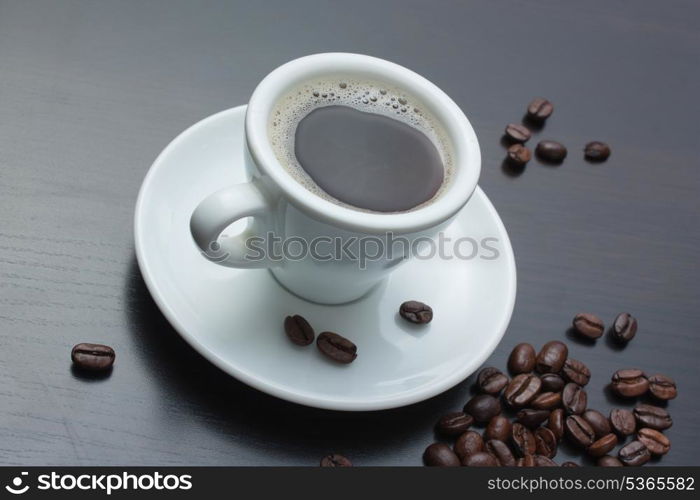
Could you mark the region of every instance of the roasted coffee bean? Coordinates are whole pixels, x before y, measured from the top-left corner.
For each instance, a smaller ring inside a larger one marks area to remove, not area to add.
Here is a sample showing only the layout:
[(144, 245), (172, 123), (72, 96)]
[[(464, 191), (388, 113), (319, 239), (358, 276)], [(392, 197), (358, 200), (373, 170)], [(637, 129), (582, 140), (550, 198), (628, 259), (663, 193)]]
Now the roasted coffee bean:
[(623, 369), (615, 372), (611, 379), (611, 388), (617, 395), (628, 398), (638, 397), (646, 393), (649, 387), (649, 383), (643, 371), (636, 369)]
[(618, 455), (619, 460), (626, 466), (640, 466), (645, 464), (652, 457), (647, 447), (642, 442), (635, 440), (627, 444), (619, 450)]
[(596, 410), (592, 409), (588, 409), (581, 415), (589, 424), (593, 429), (597, 438), (600, 438), (612, 432), (610, 421), (603, 414)]
[(579, 464), (576, 463), (571, 461), (566, 461), (561, 464), (561, 467), (579, 467)]
[(602, 457), (597, 460), (597, 465), (603, 467), (620, 467), (625, 466), (618, 458), (608, 455)]
[(611, 410), (609, 419), (613, 430), (615, 432), (620, 436), (623, 437), (633, 434), (636, 428), (636, 420), (634, 414), (629, 410), (620, 408)]
[(572, 358), (567, 358), (561, 373), (562, 375), (567, 381), (575, 383), (580, 386), (584, 386), (588, 384), (591, 376), (591, 372), (585, 364)]
[(470, 430), (462, 434), (456, 441), (454, 445), (454, 451), (462, 461), (467, 456), (484, 450), (484, 442), (482, 437), (478, 432)]
[(493, 396), (486, 394), (481, 394), (473, 397), (468, 401), (464, 408), (464, 412), (472, 416), (477, 423), (486, 423), (495, 416), (501, 413), (501, 405), (499, 400)]
[(536, 361), (536, 370), (540, 373), (558, 373), (563, 367), (568, 356), (568, 348), (563, 342), (557, 341), (550, 341), (543, 346), (538, 355)]
[(619, 313), (615, 319), (610, 332), (611, 337), (618, 343), (625, 343), (630, 341), (636, 335), (638, 323), (636, 319), (628, 313)]
[(594, 457), (599, 457), (604, 455), (611, 451), (618, 443), (618, 439), (616, 435), (612, 433), (609, 433), (593, 442), (587, 449), (588, 454)]
[(562, 404), (567, 414), (575, 414), (580, 415), (587, 409), (587, 392), (581, 387), (574, 383), (568, 383), (562, 392)]
[(589, 161), (600, 162), (604, 161), (610, 156), (611, 150), (608, 144), (598, 141), (594, 141), (587, 143), (584, 149), (585, 158), (589, 160)]
[(516, 143), (507, 148), (507, 159), (510, 164), (519, 167), (526, 165), (531, 159), (531, 152), (527, 147), (520, 143)]
[(521, 467), (535, 467), (537, 466), (534, 455), (525, 455), (517, 460), (516, 462), (516, 466)]
[(491, 440), (493, 439), (507, 442), (511, 435), (512, 425), (509, 419), (501, 415), (497, 415), (490, 420), (485, 431), (485, 438)]
[(528, 455), (533, 455), (536, 451), (536, 443), (534, 435), (527, 427), (520, 423), (517, 422), (512, 425), (511, 440), (515, 451), (517, 455), (522, 457)]
[(540, 427), (534, 431), (536, 443), (536, 453), (549, 458), (553, 458), (557, 452), (557, 438), (551, 430), (545, 427)]
[(508, 384), (509, 379), (505, 374), (495, 367), (486, 367), (481, 369), (477, 376), (476, 384), (479, 391), (488, 394), (495, 395), (499, 394), (504, 387)]
[(338, 454), (331, 454), (322, 458), (320, 464), (321, 467), (350, 467), (354, 464), (347, 458), (342, 455)]
[(664, 455), (669, 452), (671, 445), (669, 438), (657, 430), (649, 428), (641, 428), (637, 434), (637, 439), (645, 445), (652, 455)]
[(80, 343), (73, 347), (71, 353), (71, 359), (75, 366), (83, 370), (90, 371), (102, 371), (107, 370), (112, 367), (115, 359), (115, 351), (110, 347), (105, 345), (88, 343)]
[(421, 324), (429, 323), (433, 318), (433, 311), (431, 307), (424, 303), (412, 300), (411, 301), (407, 301), (401, 304), (399, 312), (402, 317), (412, 323)]
[(557, 467), (557, 464), (550, 458), (540, 455), (534, 455), (535, 466), (540, 467)]
[(357, 356), (357, 348), (354, 343), (338, 334), (331, 332), (322, 332), (317, 338), (316, 344), (319, 350), (325, 355), (331, 359), (340, 363), (347, 364), (355, 360)]
[(469, 467), (495, 467), (499, 466), (498, 459), (491, 454), (486, 452), (479, 452), (466, 456), (462, 462), (462, 465)]
[(543, 160), (549, 162), (558, 163), (564, 160), (567, 155), (567, 150), (565, 146), (558, 142), (550, 140), (543, 140), (538, 143), (535, 151), (538, 157)]
[(453, 412), (448, 414), (447, 414), (440, 418), (436, 425), (436, 430), (442, 434), (448, 436), (458, 436), (465, 432), (475, 422), (473, 417), (462, 412)]
[(486, 442), (485, 447), (486, 451), (497, 459), (499, 465), (504, 466), (516, 466), (516, 461), (514, 455), (506, 443), (500, 440), (493, 439)]
[(541, 382), (542, 382), (541, 389), (544, 392), (561, 392), (563, 389), (566, 383), (562, 377), (557, 374), (553, 373), (545, 373), (540, 376)]
[(514, 374), (529, 373), (534, 369), (536, 361), (536, 352), (533, 346), (527, 343), (520, 343), (513, 348), (508, 360), (508, 368), (510, 372)]
[(295, 344), (302, 346), (310, 345), (314, 341), (315, 333), (313, 329), (306, 319), (298, 314), (293, 316), (287, 316), (284, 321), (284, 330), (289, 339)]
[(649, 390), (652, 395), (658, 399), (663, 400), (669, 400), (674, 399), (677, 395), (677, 390), (675, 382), (672, 378), (661, 374), (657, 374), (648, 377), (649, 385)]
[(670, 414), (663, 408), (646, 404), (638, 404), (633, 410), (634, 416), (639, 427), (646, 427), (658, 430), (664, 430), (670, 428), (673, 423)]
[(530, 403), (539, 393), (541, 386), (541, 380), (536, 375), (528, 373), (524, 373), (518, 375), (513, 378), (506, 388), (503, 395), (508, 405), (514, 408), (524, 407)]
[(520, 124), (515, 123), (511, 123), (506, 126), (505, 130), (505, 134), (507, 138), (514, 142), (523, 143), (530, 139), (531, 135), (530, 130), (526, 127)]
[(550, 416), (550, 412), (546, 410), (524, 409), (519, 411), (516, 415), (516, 421), (521, 424), (529, 428), (533, 429), (539, 426)]
[(573, 325), (575, 332), (584, 337), (590, 339), (596, 339), (602, 336), (604, 332), (604, 324), (602, 320), (595, 315), (588, 313), (577, 313), (573, 320)]
[(458, 457), (449, 446), (443, 443), (433, 443), (427, 447), (423, 455), (423, 458), (425, 465), (429, 466), (452, 467), (461, 465), (460, 461)]
[(579, 415), (572, 415), (567, 417), (565, 423), (565, 433), (570, 442), (575, 445), (582, 448), (586, 448), (594, 442), (595, 438), (595, 433), (589, 424)]
[(556, 437), (558, 441), (564, 436), (565, 430), (565, 419), (566, 417), (564, 409), (554, 409), (550, 414), (548, 418), (547, 426), (553, 433)]
[(543, 392), (538, 395), (530, 404), (533, 409), (540, 410), (550, 410), (560, 406), (562, 399), (562, 394), (559, 392)]
[(529, 104), (527, 110), (527, 117), (532, 120), (539, 122), (546, 120), (553, 112), (553, 104), (548, 100), (544, 98), (539, 97), (532, 100)]

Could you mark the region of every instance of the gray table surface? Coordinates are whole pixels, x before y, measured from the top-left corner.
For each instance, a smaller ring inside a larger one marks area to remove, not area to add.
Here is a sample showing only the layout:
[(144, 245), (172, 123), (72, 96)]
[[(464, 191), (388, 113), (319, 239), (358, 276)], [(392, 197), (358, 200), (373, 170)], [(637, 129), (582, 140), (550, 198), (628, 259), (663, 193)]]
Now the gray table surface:
[[(697, 27), (700, 5), (694, 1), (365, 1), (0, 1), (0, 452), (0, 464), (103, 465), (315, 465), (327, 451), (343, 452), (360, 465), (417, 465), (433, 436), (432, 425), (440, 414), (461, 407), (470, 395), (470, 380), (431, 400), (406, 408), (376, 413), (348, 414), (314, 410), (279, 401), (229, 378), (194, 352), (165, 321), (148, 294), (135, 261), (132, 234), (133, 208), (140, 183), (156, 155), (180, 131), (209, 114), (246, 102), (258, 80), (281, 63), (305, 54), (330, 51), (364, 52), (404, 64), (434, 81), (461, 105), (477, 130), (483, 154), (481, 185), (501, 214), (513, 241), (519, 273), (518, 296), (511, 327), (489, 363), (502, 367), (514, 343), (566, 338), (571, 317), (579, 310), (596, 312), (609, 322), (618, 311), (629, 310), (640, 319), (639, 335), (624, 351), (602, 340), (593, 345), (570, 340), (572, 355), (587, 362), (593, 371), (588, 405), (605, 411), (622, 404), (602, 389), (614, 369), (631, 365), (676, 377), (682, 395), (668, 405), (676, 423), (668, 433), (674, 448), (659, 464), (697, 464), (700, 400), (698, 327), (700, 320), (698, 270), (700, 168), (698, 154), (700, 32)], [(556, 112), (538, 136), (559, 139), (570, 147), (570, 156), (560, 168), (533, 162), (519, 176), (502, 166), (501, 133), (506, 122), (519, 120), (529, 99), (542, 94), (556, 103)], [(70, 369), (69, 348), (79, 341), (106, 342), (118, 351), (118, 364), (108, 378), (88, 379)], [(602, 166), (584, 163), (580, 148), (593, 138), (608, 141), (615, 151)], [(563, 448), (556, 460), (562, 461), (573, 451)]]

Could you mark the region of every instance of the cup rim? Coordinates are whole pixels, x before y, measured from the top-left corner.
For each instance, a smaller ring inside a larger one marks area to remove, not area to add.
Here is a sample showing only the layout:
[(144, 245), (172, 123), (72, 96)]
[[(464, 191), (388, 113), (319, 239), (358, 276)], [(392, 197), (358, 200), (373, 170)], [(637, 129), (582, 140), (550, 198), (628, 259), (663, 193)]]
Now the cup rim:
[[(438, 225), (456, 214), (472, 196), (477, 184), (481, 167), (481, 157), (477, 137), (469, 121), (456, 103), (432, 82), (403, 66), (371, 56), (348, 53), (321, 53), (302, 57), (288, 62), (269, 73), (256, 87), (249, 101), (245, 119), (246, 142), (251, 156), (261, 174), (269, 176), (292, 204), (315, 218), (339, 227), (355, 231), (378, 233), (390, 232), (407, 233), (419, 231)], [(394, 213), (365, 212), (336, 204), (313, 193), (299, 183), (279, 162), (270, 144), (267, 127), (269, 116), (276, 101), (287, 91), (302, 82), (320, 75), (339, 73), (359, 74), (395, 85), (418, 97), (442, 125), (452, 146), (454, 173), (450, 183), (438, 198), (425, 206), (410, 211)]]

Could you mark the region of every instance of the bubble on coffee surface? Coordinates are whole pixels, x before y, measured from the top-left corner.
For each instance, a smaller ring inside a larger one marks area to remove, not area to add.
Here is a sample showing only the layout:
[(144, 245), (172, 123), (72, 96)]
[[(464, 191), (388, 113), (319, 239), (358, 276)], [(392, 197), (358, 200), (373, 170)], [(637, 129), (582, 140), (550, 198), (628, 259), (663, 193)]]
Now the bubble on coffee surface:
[(341, 206), (365, 212), (377, 212), (348, 204), (339, 200), (322, 190), (304, 170), (295, 156), (295, 138), (296, 128), (303, 118), (316, 109), (328, 106), (347, 106), (360, 111), (382, 115), (404, 123), (420, 131), (433, 143), (439, 154), (444, 167), (444, 175), (442, 185), (431, 199), (406, 211), (412, 211), (430, 204), (441, 195), (450, 184), (454, 169), (452, 148), (444, 130), (438, 121), (427, 109), (423, 102), (397, 87), (377, 81), (340, 76), (307, 81), (291, 89), (276, 102), (268, 121), (268, 136), (275, 155), (284, 168), (305, 188), (320, 197)]

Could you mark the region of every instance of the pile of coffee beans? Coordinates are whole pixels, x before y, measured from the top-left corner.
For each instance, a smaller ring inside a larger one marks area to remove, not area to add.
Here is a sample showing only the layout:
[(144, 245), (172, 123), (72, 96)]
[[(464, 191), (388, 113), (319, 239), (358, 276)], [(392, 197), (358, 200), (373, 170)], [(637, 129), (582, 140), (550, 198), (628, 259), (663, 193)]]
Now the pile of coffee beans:
[[(672, 443), (662, 431), (672, 426), (672, 418), (664, 407), (639, 402), (633, 410), (614, 408), (608, 416), (588, 406), (586, 387), (592, 374), (583, 362), (569, 356), (568, 346), (560, 341), (554, 340), (546, 343), (538, 352), (530, 343), (520, 343), (513, 348), (507, 363), (510, 376), (495, 367), (484, 367), (478, 372), (475, 384), (476, 393), (461, 410), (447, 414), (438, 420), (435, 431), (442, 437), (455, 440), (451, 446), (445, 443), (432, 443), (423, 454), (424, 464), (431, 466), (558, 466), (553, 460), (563, 439), (589, 457), (599, 466), (639, 466), (650, 460), (652, 456), (662, 456), (669, 452)], [(652, 400), (667, 401), (676, 397), (678, 388), (672, 378), (660, 374), (649, 376), (639, 369), (620, 369), (613, 374), (610, 386), (612, 392), (624, 398), (648, 397)], [(604, 332), (604, 323), (596, 315), (581, 313), (575, 316), (573, 322), (576, 331), (587, 338), (599, 338)], [(620, 313), (610, 333), (614, 336), (636, 330), (637, 321), (627, 313)], [(561, 464), (565, 468), (579, 466), (575, 462), (567, 461)], [(477, 426), (485, 427), (483, 432), (476, 431)], [(620, 445), (615, 457), (612, 452)], [(635, 333), (623, 337), (629, 340)]]
[[(554, 110), (553, 104), (547, 99), (539, 97), (532, 100), (527, 108), (523, 123), (509, 123), (506, 127), (504, 133), (505, 140), (511, 144), (507, 150), (506, 162), (514, 167), (523, 168), (530, 160), (532, 156), (530, 149), (524, 145), (532, 136), (532, 130), (525, 125), (529, 123), (532, 128), (541, 128), (546, 120), (550, 117)], [(535, 154), (541, 161), (551, 164), (560, 164), (566, 157), (568, 153), (567, 148), (562, 144), (553, 140), (542, 140), (536, 145)], [(591, 162), (603, 162), (610, 156), (611, 150), (608, 144), (598, 141), (592, 141), (584, 146), (584, 157)]]

